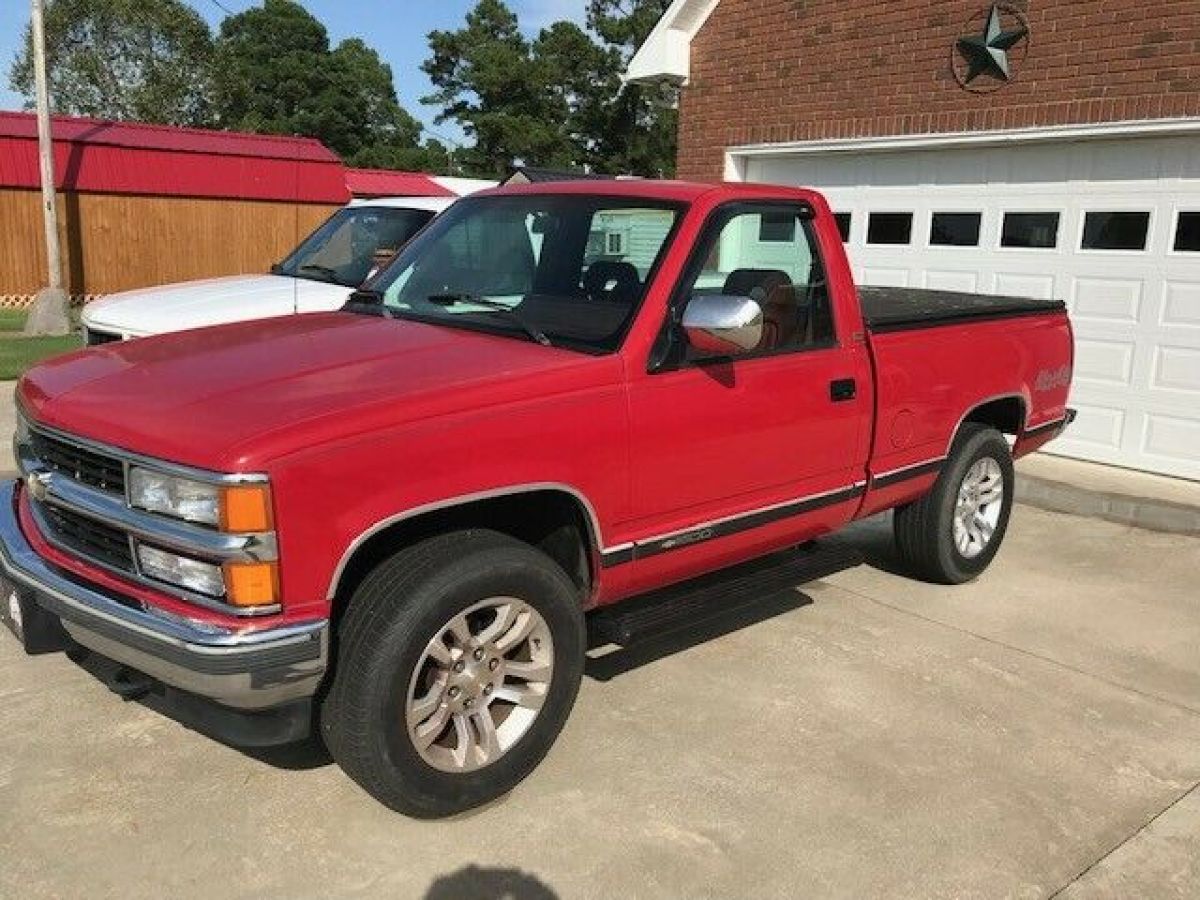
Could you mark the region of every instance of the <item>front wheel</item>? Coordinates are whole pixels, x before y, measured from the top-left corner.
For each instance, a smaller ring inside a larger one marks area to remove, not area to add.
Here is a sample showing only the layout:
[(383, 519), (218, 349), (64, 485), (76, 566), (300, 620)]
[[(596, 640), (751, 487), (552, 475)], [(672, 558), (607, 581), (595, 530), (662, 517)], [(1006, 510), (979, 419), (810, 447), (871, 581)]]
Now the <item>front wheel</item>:
[(1007, 528), (1014, 492), (1014, 473), (1010, 449), (1002, 435), (992, 427), (967, 422), (961, 428), (946, 464), (930, 492), (918, 500), (897, 509), (894, 516), (894, 531), (901, 558), (919, 577), (938, 583), (959, 584), (976, 577), (987, 567), (998, 552)]
[(434, 537), (398, 553), (369, 574), (352, 598), (339, 630), (337, 667), (321, 712), (322, 733), (336, 762), (362, 787), (393, 810), (420, 817), (441, 817), (483, 804), (509, 791), (536, 767), (560, 732), (572, 707), (581, 677), (586, 640), (577, 590), (559, 566), (535, 548), (496, 532), (473, 530)]

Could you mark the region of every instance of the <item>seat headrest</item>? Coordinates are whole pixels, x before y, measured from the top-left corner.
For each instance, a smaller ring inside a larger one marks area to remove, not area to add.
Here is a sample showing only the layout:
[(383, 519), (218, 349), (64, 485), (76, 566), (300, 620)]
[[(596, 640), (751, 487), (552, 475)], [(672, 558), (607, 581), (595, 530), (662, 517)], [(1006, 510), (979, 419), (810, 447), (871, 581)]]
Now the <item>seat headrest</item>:
[(783, 270), (743, 268), (732, 271), (727, 277), (722, 292), (727, 295), (749, 297), (760, 303), (764, 302), (771, 293), (780, 287), (792, 287), (792, 280)]
[(641, 279), (637, 269), (630, 262), (620, 261), (598, 260), (590, 265), (583, 276), (582, 283), (585, 293), (590, 296), (604, 296), (625, 300), (635, 295), (641, 286)]

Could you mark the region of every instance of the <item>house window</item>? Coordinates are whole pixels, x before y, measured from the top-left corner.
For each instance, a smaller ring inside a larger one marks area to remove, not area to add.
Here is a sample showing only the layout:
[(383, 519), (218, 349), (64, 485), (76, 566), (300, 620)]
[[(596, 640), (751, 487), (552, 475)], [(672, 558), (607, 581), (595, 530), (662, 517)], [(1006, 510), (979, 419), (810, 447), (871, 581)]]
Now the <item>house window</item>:
[(979, 245), (982, 214), (975, 212), (935, 212), (932, 216), (930, 238), (930, 244), (936, 246), (955, 246), (974, 247)]
[(1187, 211), (1179, 213), (1177, 222), (1174, 242), (1173, 246), (1175, 251), (1192, 252), (1200, 252), (1200, 211)]
[(839, 234), (843, 243), (848, 243), (850, 238), (850, 233), (852, 217), (851, 213), (847, 212), (840, 212), (834, 214)]
[(1012, 248), (1034, 248), (1043, 249), (1056, 247), (1060, 216), (1059, 212), (1013, 212), (1004, 214), (1000, 246)]
[(759, 242), (792, 243), (795, 239), (795, 228), (796, 220), (794, 215), (789, 214), (764, 214), (760, 217), (759, 230)]
[(910, 244), (913, 213), (905, 213), (881, 212), (869, 214), (867, 244), (898, 245)]
[(1149, 212), (1087, 212), (1085, 216), (1081, 250), (1145, 250), (1150, 217)]
[(606, 236), (605, 251), (606, 255), (613, 256), (623, 256), (626, 252), (626, 236), (624, 232), (608, 232)]

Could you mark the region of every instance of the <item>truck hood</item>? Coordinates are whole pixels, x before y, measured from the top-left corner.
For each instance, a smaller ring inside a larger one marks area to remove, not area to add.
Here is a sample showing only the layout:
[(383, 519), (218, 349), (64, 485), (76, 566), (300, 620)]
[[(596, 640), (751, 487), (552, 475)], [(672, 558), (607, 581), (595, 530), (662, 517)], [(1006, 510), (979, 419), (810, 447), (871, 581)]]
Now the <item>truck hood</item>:
[(142, 454), (219, 471), (249, 471), (295, 451), (359, 435), (370, 435), (400, 424), (466, 411), (495, 410), (506, 405), (618, 381), (620, 360), (541, 346), (520, 338), (343, 312), (267, 319), (93, 347), (48, 361), (28, 371), (17, 387), (20, 402), (36, 422)]
[(336, 310), (344, 304), (352, 289), (341, 285), (277, 275), (241, 275), (198, 280), (115, 293), (87, 304), (82, 317), (84, 326), (129, 337), (155, 334), (252, 319), (289, 315), (293, 313)]

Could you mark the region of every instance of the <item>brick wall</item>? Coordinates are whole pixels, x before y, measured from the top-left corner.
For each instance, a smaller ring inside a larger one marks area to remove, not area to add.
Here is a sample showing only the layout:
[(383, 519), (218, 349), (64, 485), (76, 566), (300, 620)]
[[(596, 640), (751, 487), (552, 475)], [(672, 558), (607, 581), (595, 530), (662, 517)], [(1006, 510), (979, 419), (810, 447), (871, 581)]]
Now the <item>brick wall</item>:
[(725, 148), (743, 144), (1014, 128), (1200, 115), (1200, 0), (1015, 0), (1010, 5), (1027, 16), (1031, 36), (1013, 81), (990, 93), (975, 94), (962, 89), (953, 74), (952, 56), (957, 38), (981, 29), (988, 0), (723, 0), (692, 42), (690, 83), (682, 92), (679, 137), (679, 175), (686, 179), (716, 180), (722, 177)]

